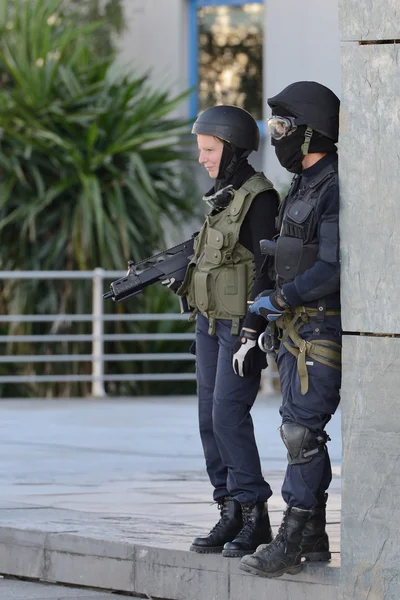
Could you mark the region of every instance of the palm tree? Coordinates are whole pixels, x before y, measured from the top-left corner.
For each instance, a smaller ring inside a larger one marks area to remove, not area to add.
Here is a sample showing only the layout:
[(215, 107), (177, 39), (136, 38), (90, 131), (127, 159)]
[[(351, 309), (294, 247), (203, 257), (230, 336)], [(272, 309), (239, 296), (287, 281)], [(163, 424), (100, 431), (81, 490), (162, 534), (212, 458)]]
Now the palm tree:
[[(98, 58), (93, 40), (98, 24), (77, 24), (74, 11), (65, 11), (61, 0), (0, 0), (0, 114), (1, 132), (0, 155), (0, 232), (1, 236), (0, 269), (57, 270), (92, 269), (98, 266), (122, 269), (129, 258), (144, 258), (163, 246), (165, 222), (181, 223), (193, 212), (187, 193), (180, 188), (179, 166), (187, 154), (183, 149), (187, 123), (171, 116), (182, 97), (170, 98), (167, 92), (151, 89), (145, 76), (119, 72), (112, 56)], [(90, 291), (83, 283), (33, 281), (24, 283), (6, 282), (0, 295), (0, 310), (17, 314), (73, 312), (90, 312)], [(37, 324), (29, 330), (40, 334), (47, 331), (46, 325)], [(17, 325), (14, 330), (28, 332), (27, 326)], [(77, 333), (86, 330), (83, 324)]]

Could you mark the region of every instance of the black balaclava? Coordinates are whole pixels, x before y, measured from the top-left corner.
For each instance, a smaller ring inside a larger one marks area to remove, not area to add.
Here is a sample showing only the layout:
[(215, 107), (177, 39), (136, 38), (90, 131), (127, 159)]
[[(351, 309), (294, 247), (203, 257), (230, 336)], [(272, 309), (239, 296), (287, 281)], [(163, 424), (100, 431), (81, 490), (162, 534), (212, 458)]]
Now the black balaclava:
[(232, 184), (234, 187), (235, 174), (247, 161), (247, 157), (249, 152), (241, 148), (236, 148), (227, 142), (223, 142), (223, 150), (219, 170), (216, 179), (215, 190), (217, 191), (227, 185)]
[(300, 174), (302, 171), (302, 161), (304, 157), (301, 149), (305, 139), (305, 135), (307, 127), (305, 126), (300, 126), (291, 134), (282, 138), (281, 140), (275, 140), (271, 138), (271, 142), (275, 149), (275, 153), (281, 165), (290, 172), (296, 174)]
[[(296, 174), (301, 174), (303, 168), (302, 163), (304, 156), (302, 152), (302, 146), (305, 140), (305, 134), (307, 129), (307, 125), (301, 125), (291, 134), (279, 140), (275, 140), (271, 138), (271, 144), (274, 146), (276, 155), (281, 165), (290, 172)], [(313, 130), (309, 146), (308, 153), (325, 152), (337, 152), (337, 148), (334, 142), (320, 133)], [(278, 107), (273, 109), (273, 115), (280, 116), (294, 116), (288, 111)]]
[(207, 202), (215, 211), (220, 211), (227, 207), (233, 197), (233, 192), (236, 188), (235, 183), (235, 175), (241, 169), (243, 165), (247, 164), (247, 157), (249, 152), (241, 148), (236, 148), (227, 142), (223, 141), (223, 150), (219, 169), (215, 184), (212, 189), (203, 196), (203, 200)]
[(324, 153), (337, 153), (337, 147), (333, 140), (314, 130), (310, 143), (309, 149), (309, 153), (323, 152)]

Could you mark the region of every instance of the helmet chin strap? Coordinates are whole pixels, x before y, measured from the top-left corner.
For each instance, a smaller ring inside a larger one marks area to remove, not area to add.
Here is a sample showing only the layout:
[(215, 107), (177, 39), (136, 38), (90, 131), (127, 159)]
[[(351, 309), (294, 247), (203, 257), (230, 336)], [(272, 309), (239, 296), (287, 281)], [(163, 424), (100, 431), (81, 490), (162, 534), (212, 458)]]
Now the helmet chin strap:
[(305, 134), (304, 142), (303, 143), (301, 147), (301, 151), (304, 158), (309, 152), (309, 148), (313, 132), (313, 128), (307, 127)]

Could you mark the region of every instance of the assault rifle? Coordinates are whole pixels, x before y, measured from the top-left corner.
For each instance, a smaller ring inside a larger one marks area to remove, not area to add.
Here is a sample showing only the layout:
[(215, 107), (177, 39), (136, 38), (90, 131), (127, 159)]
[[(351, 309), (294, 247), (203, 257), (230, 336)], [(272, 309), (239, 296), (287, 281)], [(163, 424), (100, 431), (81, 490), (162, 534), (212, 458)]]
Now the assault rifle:
[(177, 283), (183, 281), (187, 267), (194, 252), (193, 248), (194, 238), (197, 234), (196, 232), (189, 240), (137, 263), (132, 260), (128, 261), (128, 271), (126, 276), (115, 281), (110, 284), (110, 291), (102, 295), (104, 299), (111, 299), (117, 302), (124, 301), (133, 296), (142, 292), (142, 290), (158, 281), (162, 281), (174, 279)]

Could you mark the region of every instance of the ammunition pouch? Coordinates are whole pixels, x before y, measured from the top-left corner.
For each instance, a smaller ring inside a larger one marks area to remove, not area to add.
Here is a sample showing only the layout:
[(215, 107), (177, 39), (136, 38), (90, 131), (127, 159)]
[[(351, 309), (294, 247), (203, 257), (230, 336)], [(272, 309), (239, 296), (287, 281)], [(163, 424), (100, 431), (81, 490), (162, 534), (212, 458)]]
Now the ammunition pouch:
[(317, 260), (319, 244), (310, 244), (304, 245), (303, 240), (300, 238), (285, 236), (280, 236), (277, 241), (275, 259), (275, 271), (278, 278), (278, 282), (280, 287), (284, 284), (294, 280), (297, 275), (300, 275), (313, 266)]
[(308, 202), (303, 200), (297, 199), (288, 209), (283, 220), (281, 235), (288, 236), (309, 240), (314, 237), (315, 221), (314, 210), (314, 206), (312, 202)]

